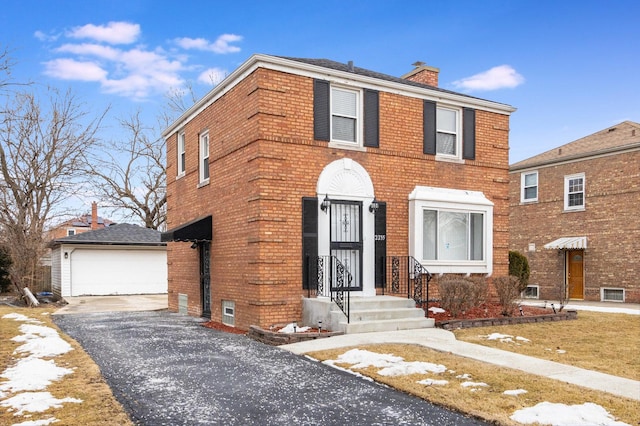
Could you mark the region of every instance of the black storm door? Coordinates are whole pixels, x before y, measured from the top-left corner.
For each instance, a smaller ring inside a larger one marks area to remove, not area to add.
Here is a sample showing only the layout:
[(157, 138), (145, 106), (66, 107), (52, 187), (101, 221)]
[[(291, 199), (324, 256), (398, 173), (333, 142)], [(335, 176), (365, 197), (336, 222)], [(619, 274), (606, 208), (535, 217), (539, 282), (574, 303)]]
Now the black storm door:
[(332, 200), (330, 207), (330, 245), (331, 255), (335, 256), (344, 266), (346, 270), (350, 273), (352, 278), (350, 288), (352, 290), (362, 290), (362, 250), (363, 246), (362, 239), (362, 202)]
[(202, 317), (210, 319), (211, 317), (211, 297), (210, 274), (210, 242), (201, 242), (198, 244), (199, 250), (200, 278), (200, 285), (202, 309)]

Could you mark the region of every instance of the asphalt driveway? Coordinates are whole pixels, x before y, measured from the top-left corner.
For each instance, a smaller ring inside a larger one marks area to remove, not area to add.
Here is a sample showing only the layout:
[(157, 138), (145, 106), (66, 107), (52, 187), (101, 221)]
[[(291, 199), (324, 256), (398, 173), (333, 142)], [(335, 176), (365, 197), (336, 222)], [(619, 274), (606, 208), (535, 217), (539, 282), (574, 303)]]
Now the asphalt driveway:
[(54, 320), (64, 332), (78, 341), (100, 367), (106, 380), (135, 423), (142, 425), (451, 425), (480, 425), (485, 423), (454, 413), (421, 400), (275, 347), (264, 345), (241, 335), (230, 334), (202, 327), (198, 319), (165, 311), (146, 311), (55, 315)]

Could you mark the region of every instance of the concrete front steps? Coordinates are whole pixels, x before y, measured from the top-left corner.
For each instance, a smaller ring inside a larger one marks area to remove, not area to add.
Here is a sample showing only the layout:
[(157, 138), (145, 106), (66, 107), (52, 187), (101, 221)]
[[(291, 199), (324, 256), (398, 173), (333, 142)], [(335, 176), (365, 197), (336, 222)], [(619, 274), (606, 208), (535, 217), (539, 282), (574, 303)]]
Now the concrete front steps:
[(389, 296), (377, 296), (373, 297), (351, 297), (350, 323), (348, 323), (345, 315), (336, 305), (327, 298), (304, 299), (303, 306), (303, 319), (304, 325), (318, 327), (318, 321), (322, 320), (324, 328), (334, 331), (340, 331), (348, 334), (372, 332), (418, 329), (434, 327), (434, 320), (425, 317), (425, 311), (415, 307), (415, 302), (411, 299)]

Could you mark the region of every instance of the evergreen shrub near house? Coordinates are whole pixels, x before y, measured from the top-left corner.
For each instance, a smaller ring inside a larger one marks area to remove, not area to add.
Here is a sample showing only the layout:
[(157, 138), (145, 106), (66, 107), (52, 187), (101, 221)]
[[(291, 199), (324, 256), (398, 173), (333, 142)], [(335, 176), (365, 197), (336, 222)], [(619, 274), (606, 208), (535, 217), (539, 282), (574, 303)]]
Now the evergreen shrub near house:
[(454, 317), (474, 307), (478, 306), (484, 302), (486, 298), (488, 286), (486, 280), (482, 277), (467, 278), (455, 275), (446, 275), (438, 279), (438, 287), (440, 298), (440, 307), (448, 312)]
[(11, 282), (9, 276), (9, 267), (11, 266), (12, 262), (8, 252), (5, 247), (0, 247), (0, 293), (4, 293), (9, 291)]
[(519, 278), (519, 293), (522, 293), (526, 289), (529, 282), (530, 273), (530, 269), (527, 257), (519, 252), (515, 251), (509, 251), (509, 275)]

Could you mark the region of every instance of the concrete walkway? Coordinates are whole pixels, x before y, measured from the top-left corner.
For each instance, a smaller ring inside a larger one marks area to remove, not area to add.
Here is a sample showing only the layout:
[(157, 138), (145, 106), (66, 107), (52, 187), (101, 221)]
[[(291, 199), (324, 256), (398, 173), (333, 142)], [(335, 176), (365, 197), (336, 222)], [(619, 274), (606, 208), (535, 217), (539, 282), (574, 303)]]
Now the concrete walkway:
[(396, 343), (401, 344), (417, 344), (436, 350), (504, 367), (512, 368), (528, 373), (549, 378), (635, 400), (640, 400), (640, 381), (623, 378), (554, 362), (470, 343), (457, 340), (452, 332), (435, 328), (427, 329), (351, 334), (284, 345), (279, 347), (297, 354), (302, 354), (315, 351), (372, 344)]

